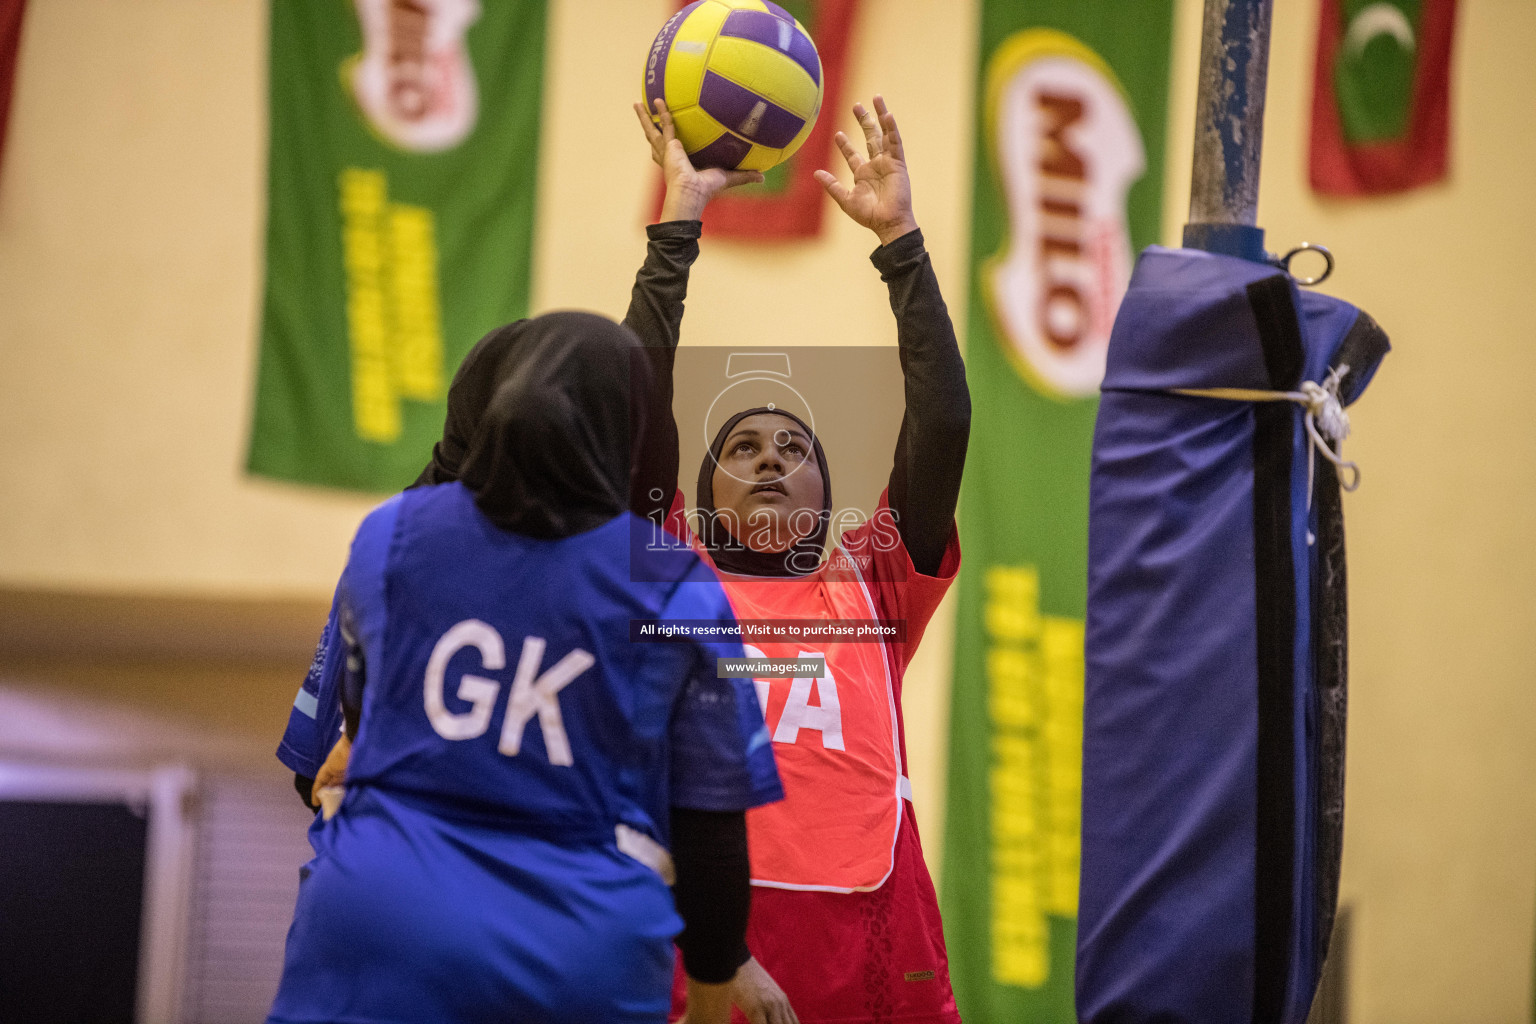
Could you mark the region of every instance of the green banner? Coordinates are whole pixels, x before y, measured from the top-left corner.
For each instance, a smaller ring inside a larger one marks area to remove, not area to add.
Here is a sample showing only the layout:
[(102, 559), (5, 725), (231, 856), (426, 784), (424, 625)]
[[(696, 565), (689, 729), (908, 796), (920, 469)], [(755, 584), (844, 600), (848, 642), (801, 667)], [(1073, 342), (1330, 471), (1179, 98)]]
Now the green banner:
[(266, 278), (257, 391), (248, 467), (255, 474), (367, 491), (396, 491), (417, 476), (442, 428), (446, 387), (464, 353), (486, 330), (527, 314), (546, 22), (544, 0), (271, 0), (270, 145)]
[(974, 1024), (1075, 1022), (1073, 975), (1078, 882), (1088, 481), (1092, 431), (1110, 330), (1137, 250), (1158, 239), (1173, 0), (1037, 0), (984, 0), (982, 8), (967, 370), (973, 401), (971, 445), (961, 507), (964, 566), (960, 581), (944, 864), (943, 909), (953, 983), (963, 1017)]

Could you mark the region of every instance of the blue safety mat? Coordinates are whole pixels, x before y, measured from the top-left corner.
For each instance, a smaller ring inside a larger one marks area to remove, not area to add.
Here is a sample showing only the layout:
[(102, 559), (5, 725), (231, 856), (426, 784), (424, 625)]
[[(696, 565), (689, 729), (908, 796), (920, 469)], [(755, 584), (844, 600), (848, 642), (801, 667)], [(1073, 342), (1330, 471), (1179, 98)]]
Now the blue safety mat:
[(1298, 289), (1290, 276), (1263, 264), (1196, 251), (1153, 247), (1142, 253), (1114, 325), (1094, 441), (1090, 509), (1081, 882), (1076, 982), (1078, 1013), (1084, 1024), (1303, 1024), (1320, 974), (1335, 913), (1342, 833), (1346, 648), (1343, 527), (1337, 470), (1312, 448), (1304, 407), (1289, 401), (1263, 402), (1171, 393), (1173, 389), (1244, 389), (1291, 392), (1346, 365), (1335, 386), (1342, 406), (1357, 399), (1390, 346), (1372, 318), (1342, 300)]

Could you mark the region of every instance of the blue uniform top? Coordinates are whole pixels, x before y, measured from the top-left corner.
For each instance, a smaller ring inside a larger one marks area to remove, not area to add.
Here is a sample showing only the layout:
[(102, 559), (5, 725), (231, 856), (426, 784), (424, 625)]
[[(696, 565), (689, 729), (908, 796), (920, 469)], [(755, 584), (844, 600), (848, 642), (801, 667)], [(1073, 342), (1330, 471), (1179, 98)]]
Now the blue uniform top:
[(294, 707), (278, 756), (293, 770), (312, 776), (340, 731), (340, 687), (347, 655), (337, 617), (350, 618), (363, 656), (366, 681), (360, 730), (348, 770), (348, 786), (373, 785), (441, 805), (458, 814), (487, 815), (538, 833), (611, 839), (619, 821), (667, 841), (668, 806), (717, 811), (740, 810), (783, 797), (758, 703), (748, 679), (716, 679), (716, 657), (741, 657), (739, 641), (632, 643), (630, 620), (681, 619), (735, 621), (726, 597), (711, 571), (681, 541), (658, 550), (631, 549), (631, 538), (651, 533), (633, 529), (629, 513), (589, 531), (559, 540), (538, 540), (498, 529), (481, 515), (463, 485), (448, 484), (404, 492), (380, 506), (360, 526), (317, 656)]
[(741, 658), (739, 641), (633, 642), (631, 620), (686, 619), (735, 624), (728, 602), (712, 571), (680, 542), (631, 550), (632, 539), (650, 537), (629, 513), (562, 539), (541, 540), (502, 530), (480, 513), (469, 490), (451, 483), (404, 492), (372, 511), (360, 528), (338, 587), (333, 616), (279, 752), (286, 765), (312, 773), (339, 731), (341, 690), (362, 703), (341, 812), (311, 832), (316, 851), (302, 885), (272, 1022), (526, 1019), (648, 1021), (664, 1019), (672, 974), (672, 940), (682, 926), (648, 847), (628, 848), (620, 824), (666, 845), (671, 807), (736, 812), (783, 796), (758, 700), (748, 679), (717, 679), (716, 658)]

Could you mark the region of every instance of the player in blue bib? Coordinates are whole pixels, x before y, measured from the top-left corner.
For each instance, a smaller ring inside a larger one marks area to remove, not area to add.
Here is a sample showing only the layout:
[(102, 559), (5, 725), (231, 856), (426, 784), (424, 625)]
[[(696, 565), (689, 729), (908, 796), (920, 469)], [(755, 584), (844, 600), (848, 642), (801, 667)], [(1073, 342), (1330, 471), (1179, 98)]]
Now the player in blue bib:
[[(455, 481), (408, 490), (373, 510), (357, 532), (311, 681), (337, 688), (350, 746), (342, 808), (312, 834), (317, 855), (306, 867), (271, 1022), (663, 1021), (669, 1008), (674, 936), (694, 984), (690, 1021), (726, 1021), (726, 983), (743, 960), (748, 891), (744, 810), (783, 796), (751, 681), (716, 678), (716, 658), (742, 656), (736, 640), (634, 643), (631, 622), (678, 620), (735, 625), (728, 602), (710, 570), (680, 543), (634, 545), (651, 536), (627, 511), (631, 456), (630, 376), (647, 372), (631, 332), (599, 316), (563, 313), (512, 324), (476, 348), (495, 354), (464, 366), (490, 394)], [(325, 736), (315, 705), (294, 709), (314, 739)], [(308, 744), (290, 729), (287, 761)]]

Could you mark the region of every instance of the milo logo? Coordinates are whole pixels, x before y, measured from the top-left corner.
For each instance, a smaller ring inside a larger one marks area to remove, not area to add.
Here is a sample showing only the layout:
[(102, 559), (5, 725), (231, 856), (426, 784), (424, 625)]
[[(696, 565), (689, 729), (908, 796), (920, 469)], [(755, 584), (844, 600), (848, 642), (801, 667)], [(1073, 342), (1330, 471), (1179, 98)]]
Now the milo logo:
[(999, 47), (988, 70), (985, 128), (1008, 214), (1007, 241), (983, 268), (983, 288), (1001, 342), (1011, 361), (1038, 391), (1066, 399), (1095, 394), (1104, 374), (1110, 330), (1129, 280), (1132, 261), (1126, 207), (1129, 189), (1146, 169), (1141, 136), (1120, 86), (1104, 61), (1075, 38), (1053, 30), (1028, 30), (1011, 37)]
[(464, 36), (481, 14), (478, 0), (354, 0), (363, 38), (363, 52), (349, 59), (343, 67), (343, 79), (371, 127), (387, 142), (404, 150), (427, 153), (446, 151), (461, 143), (473, 130), (478, 114), (477, 84)]

